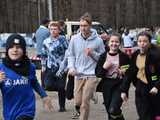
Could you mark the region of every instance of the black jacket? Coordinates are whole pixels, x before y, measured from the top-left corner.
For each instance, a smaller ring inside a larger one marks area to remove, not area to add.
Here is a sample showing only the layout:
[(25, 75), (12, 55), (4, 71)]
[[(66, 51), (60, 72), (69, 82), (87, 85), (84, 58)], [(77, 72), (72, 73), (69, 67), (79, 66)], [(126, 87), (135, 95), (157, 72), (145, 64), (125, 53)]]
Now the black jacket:
[[(160, 91), (160, 50), (157, 46), (153, 45), (151, 45), (146, 55), (145, 68), (146, 77), (148, 82), (148, 84), (150, 88), (155, 87), (159, 89)], [(140, 52), (138, 49), (132, 56), (131, 61), (130, 67), (129, 68), (126, 73), (126, 76), (124, 78), (123, 83), (121, 87), (122, 88), (122, 92), (128, 93), (129, 87), (130, 87), (130, 83), (133, 82), (133, 83), (136, 87), (136, 83), (138, 79), (137, 80), (137, 75), (138, 69), (136, 65), (136, 63), (137, 57)]]
[[(96, 67), (95, 72), (95, 73), (98, 78), (106, 79), (106, 76), (105, 78), (106, 74), (107, 70), (106, 71), (103, 67), (103, 63), (104, 64), (106, 60), (107, 54), (108, 51), (104, 52), (103, 54), (101, 54)], [(128, 69), (130, 62), (129, 56), (119, 50), (118, 52), (119, 54), (119, 59), (120, 69), (122, 67), (126, 69)]]

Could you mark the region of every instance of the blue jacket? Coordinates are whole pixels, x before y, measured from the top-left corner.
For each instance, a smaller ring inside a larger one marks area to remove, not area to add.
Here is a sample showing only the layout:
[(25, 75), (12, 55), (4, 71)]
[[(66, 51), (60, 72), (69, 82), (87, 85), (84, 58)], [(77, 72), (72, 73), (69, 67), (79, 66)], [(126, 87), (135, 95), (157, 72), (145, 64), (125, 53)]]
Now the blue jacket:
[(38, 82), (36, 77), (35, 74), (35, 66), (32, 64), (30, 64), (30, 75), (27, 77), (22, 76), (16, 73), (12, 70), (4, 65), (5, 64), (0, 64), (0, 70), (5, 72), (6, 77), (4, 81), (0, 83), (1, 93), (2, 91), (3, 106), (3, 110), (4, 120), (16, 120), (17, 117), (24, 115), (30, 116), (34, 118), (35, 112), (35, 95), (33, 89), (42, 97), (48, 96), (47, 95)]
[(43, 41), (50, 36), (50, 32), (49, 31), (47, 27), (46, 29), (46, 27), (41, 25), (37, 30), (35, 34), (36, 41), (37, 43), (37, 55), (41, 55), (42, 53)]
[(57, 71), (55, 70), (59, 69), (59, 67), (63, 60), (65, 55), (65, 51), (67, 50), (68, 46), (68, 42), (65, 37), (60, 35), (57, 39), (52, 37), (51, 35), (49, 38), (48, 38), (44, 40), (43, 45), (43, 56), (46, 56), (47, 58), (47, 68), (49, 68), (53, 70), (53, 71)]

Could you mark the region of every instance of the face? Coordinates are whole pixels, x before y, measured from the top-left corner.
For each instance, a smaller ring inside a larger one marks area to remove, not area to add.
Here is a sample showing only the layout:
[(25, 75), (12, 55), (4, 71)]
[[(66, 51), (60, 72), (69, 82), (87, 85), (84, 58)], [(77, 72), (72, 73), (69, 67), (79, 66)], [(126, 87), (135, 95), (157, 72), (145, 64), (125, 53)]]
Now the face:
[(55, 37), (55, 38), (59, 36), (60, 31), (58, 27), (56, 26), (51, 26), (50, 28), (50, 32), (53, 37)]
[(89, 34), (90, 32), (91, 25), (86, 21), (84, 20), (80, 20), (80, 30), (83, 35)]
[(106, 33), (102, 33), (100, 36), (102, 40), (109, 40), (110, 36)]
[(8, 53), (9, 58), (12, 60), (18, 60), (22, 58), (23, 54), (23, 49), (19, 46), (21, 45), (13, 45), (13, 47), (11, 48), (9, 48)]
[(111, 36), (109, 41), (108, 45), (110, 49), (110, 50), (115, 52), (118, 51), (120, 45), (120, 41), (118, 36)]
[(147, 36), (139, 36), (137, 42), (139, 49), (140, 47), (140, 52), (143, 53), (144, 53), (149, 49), (147, 48), (151, 45), (150, 44), (149, 40)]

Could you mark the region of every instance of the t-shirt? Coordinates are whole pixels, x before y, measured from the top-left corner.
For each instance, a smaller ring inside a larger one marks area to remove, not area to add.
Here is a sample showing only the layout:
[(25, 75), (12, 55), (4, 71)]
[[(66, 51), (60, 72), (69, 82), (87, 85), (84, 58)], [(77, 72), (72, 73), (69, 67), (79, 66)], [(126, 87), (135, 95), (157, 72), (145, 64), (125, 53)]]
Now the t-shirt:
[(146, 55), (139, 55), (137, 56), (136, 65), (138, 68), (137, 78), (141, 80), (143, 82), (147, 84), (148, 84), (147, 77), (146, 79), (145, 67)]
[(118, 71), (119, 65), (119, 54), (113, 55), (111, 55), (107, 53), (107, 57), (106, 61), (108, 61), (113, 64), (107, 71), (106, 76), (108, 78), (114, 78), (118, 76), (117, 69)]

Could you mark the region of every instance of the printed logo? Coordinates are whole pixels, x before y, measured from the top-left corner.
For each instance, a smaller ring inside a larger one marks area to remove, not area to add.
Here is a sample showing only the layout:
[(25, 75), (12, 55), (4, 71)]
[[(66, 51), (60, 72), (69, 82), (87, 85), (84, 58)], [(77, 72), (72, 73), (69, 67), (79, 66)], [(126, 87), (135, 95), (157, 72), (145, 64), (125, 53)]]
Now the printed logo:
[(29, 80), (27, 79), (29, 78), (23, 77), (19, 78), (21, 79), (17, 79), (13, 80), (8, 78), (4, 81), (5, 86), (12, 86), (23, 85), (27, 85)]

